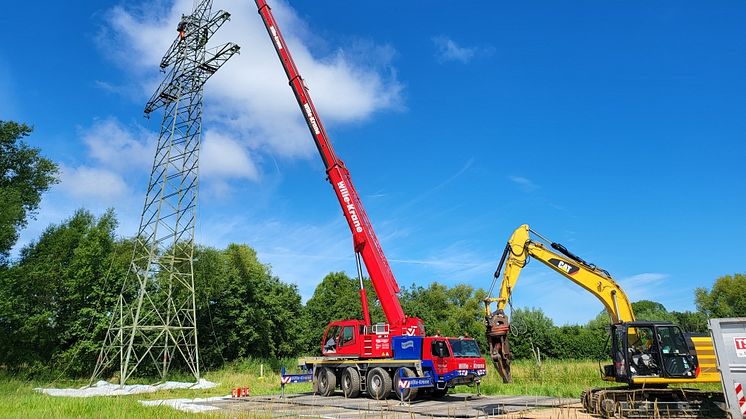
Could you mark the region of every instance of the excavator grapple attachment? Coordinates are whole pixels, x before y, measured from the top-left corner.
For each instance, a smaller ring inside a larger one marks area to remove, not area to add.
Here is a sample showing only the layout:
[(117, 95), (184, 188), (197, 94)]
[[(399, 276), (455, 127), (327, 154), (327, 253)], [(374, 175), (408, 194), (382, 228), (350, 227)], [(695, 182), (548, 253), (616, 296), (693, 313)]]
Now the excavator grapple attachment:
[(508, 316), (500, 308), (485, 318), (486, 328), (486, 335), (490, 350), (490, 355), (495, 366), (504, 383), (510, 383), (512, 380), (510, 365), (512, 357), (508, 340), (508, 335), (510, 328)]

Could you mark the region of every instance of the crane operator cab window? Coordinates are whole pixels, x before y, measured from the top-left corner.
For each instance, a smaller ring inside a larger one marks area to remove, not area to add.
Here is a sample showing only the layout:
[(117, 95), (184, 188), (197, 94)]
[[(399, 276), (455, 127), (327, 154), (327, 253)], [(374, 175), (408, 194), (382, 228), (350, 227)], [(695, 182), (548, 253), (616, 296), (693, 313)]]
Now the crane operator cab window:
[(323, 347), (323, 353), (335, 353), (339, 339), (340, 332), (341, 326), (331, 326), (327, 331), (324, 338), (325, 339)]
[(342, 339), (340, 345), (344, 346), (353, 343), (354, 339), (355, 326), (345, 326), (343, 330), (342, 331)]
[(450, 357), (450, 351), (447, 345), (445, 340), (433, 340), (431, 344), (431, 355), (436, 358), (443, 358)]

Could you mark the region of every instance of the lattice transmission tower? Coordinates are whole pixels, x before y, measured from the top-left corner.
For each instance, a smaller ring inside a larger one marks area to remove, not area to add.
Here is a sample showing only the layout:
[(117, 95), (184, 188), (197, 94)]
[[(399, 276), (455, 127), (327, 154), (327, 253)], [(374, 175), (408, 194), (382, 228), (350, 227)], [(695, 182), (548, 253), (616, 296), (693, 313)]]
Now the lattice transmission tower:
[(239, 51), (239, 46), (229, 43), (211, 48), (205, 47), (211, 37), (231, 16), (225, 10), (212, 14), (212, 0), (195, 0), (192, 14), (183, 16), (177, 28), (178, 35), (159, 64), (166, 77), (144, 108), (146, 116), (163, 107), (164, 113), (138, 233), (135, 238), (133, 255), (94, 370), (92, 381), (119, 363), (120, 384), (124, 384), (138, 368), (151, 362), (161, 378), (165, 378), (174, 359), (184, 364), (197, 380), (200, 376), (193, 263), (194, 239), (198, 183), (198, 168), (201, 133), (204, 84), (226, 61)]

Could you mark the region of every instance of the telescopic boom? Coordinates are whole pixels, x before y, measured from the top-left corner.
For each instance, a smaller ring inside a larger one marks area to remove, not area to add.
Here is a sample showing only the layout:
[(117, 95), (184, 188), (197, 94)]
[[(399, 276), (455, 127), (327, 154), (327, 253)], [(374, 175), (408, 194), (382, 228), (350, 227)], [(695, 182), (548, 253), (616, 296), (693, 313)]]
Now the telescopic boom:
[[(399, 288), (385, 256), (353, 184), (349, 173), (342, 160), (337, 157), (327, 134), (314, 106), (304, 82), (294, 62), (269, 6), (265, 0), (256, 0), (257, 7), (285, 71), (290, 84), (326, 169), (328, 179), (332, 185), (353, 236), (353, 242), (358, 264), (358, 270), (360, 275), (359, 257), (363, 260), (387, 320), (394, 335), (399, 330), (408, 329), (406, 334), (424, 335), (424, 330), (415, 330), (411, 327), (422, 329), (422, 323), (417, 319), (406, 317), (397, 296)], [(360, 274), (361, 296), (365, 323), (370, 326), (370, 320), (364, 288)]]

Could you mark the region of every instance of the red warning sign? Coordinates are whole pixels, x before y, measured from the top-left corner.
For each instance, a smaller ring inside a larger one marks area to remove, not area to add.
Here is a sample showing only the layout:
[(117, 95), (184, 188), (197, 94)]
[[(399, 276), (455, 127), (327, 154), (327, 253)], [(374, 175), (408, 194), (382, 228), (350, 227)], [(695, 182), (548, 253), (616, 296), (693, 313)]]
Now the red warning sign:
[(736, 355), (739, 357), (746, 357), (746, 337), (734, 337), (734, 343), (736, 351)]

